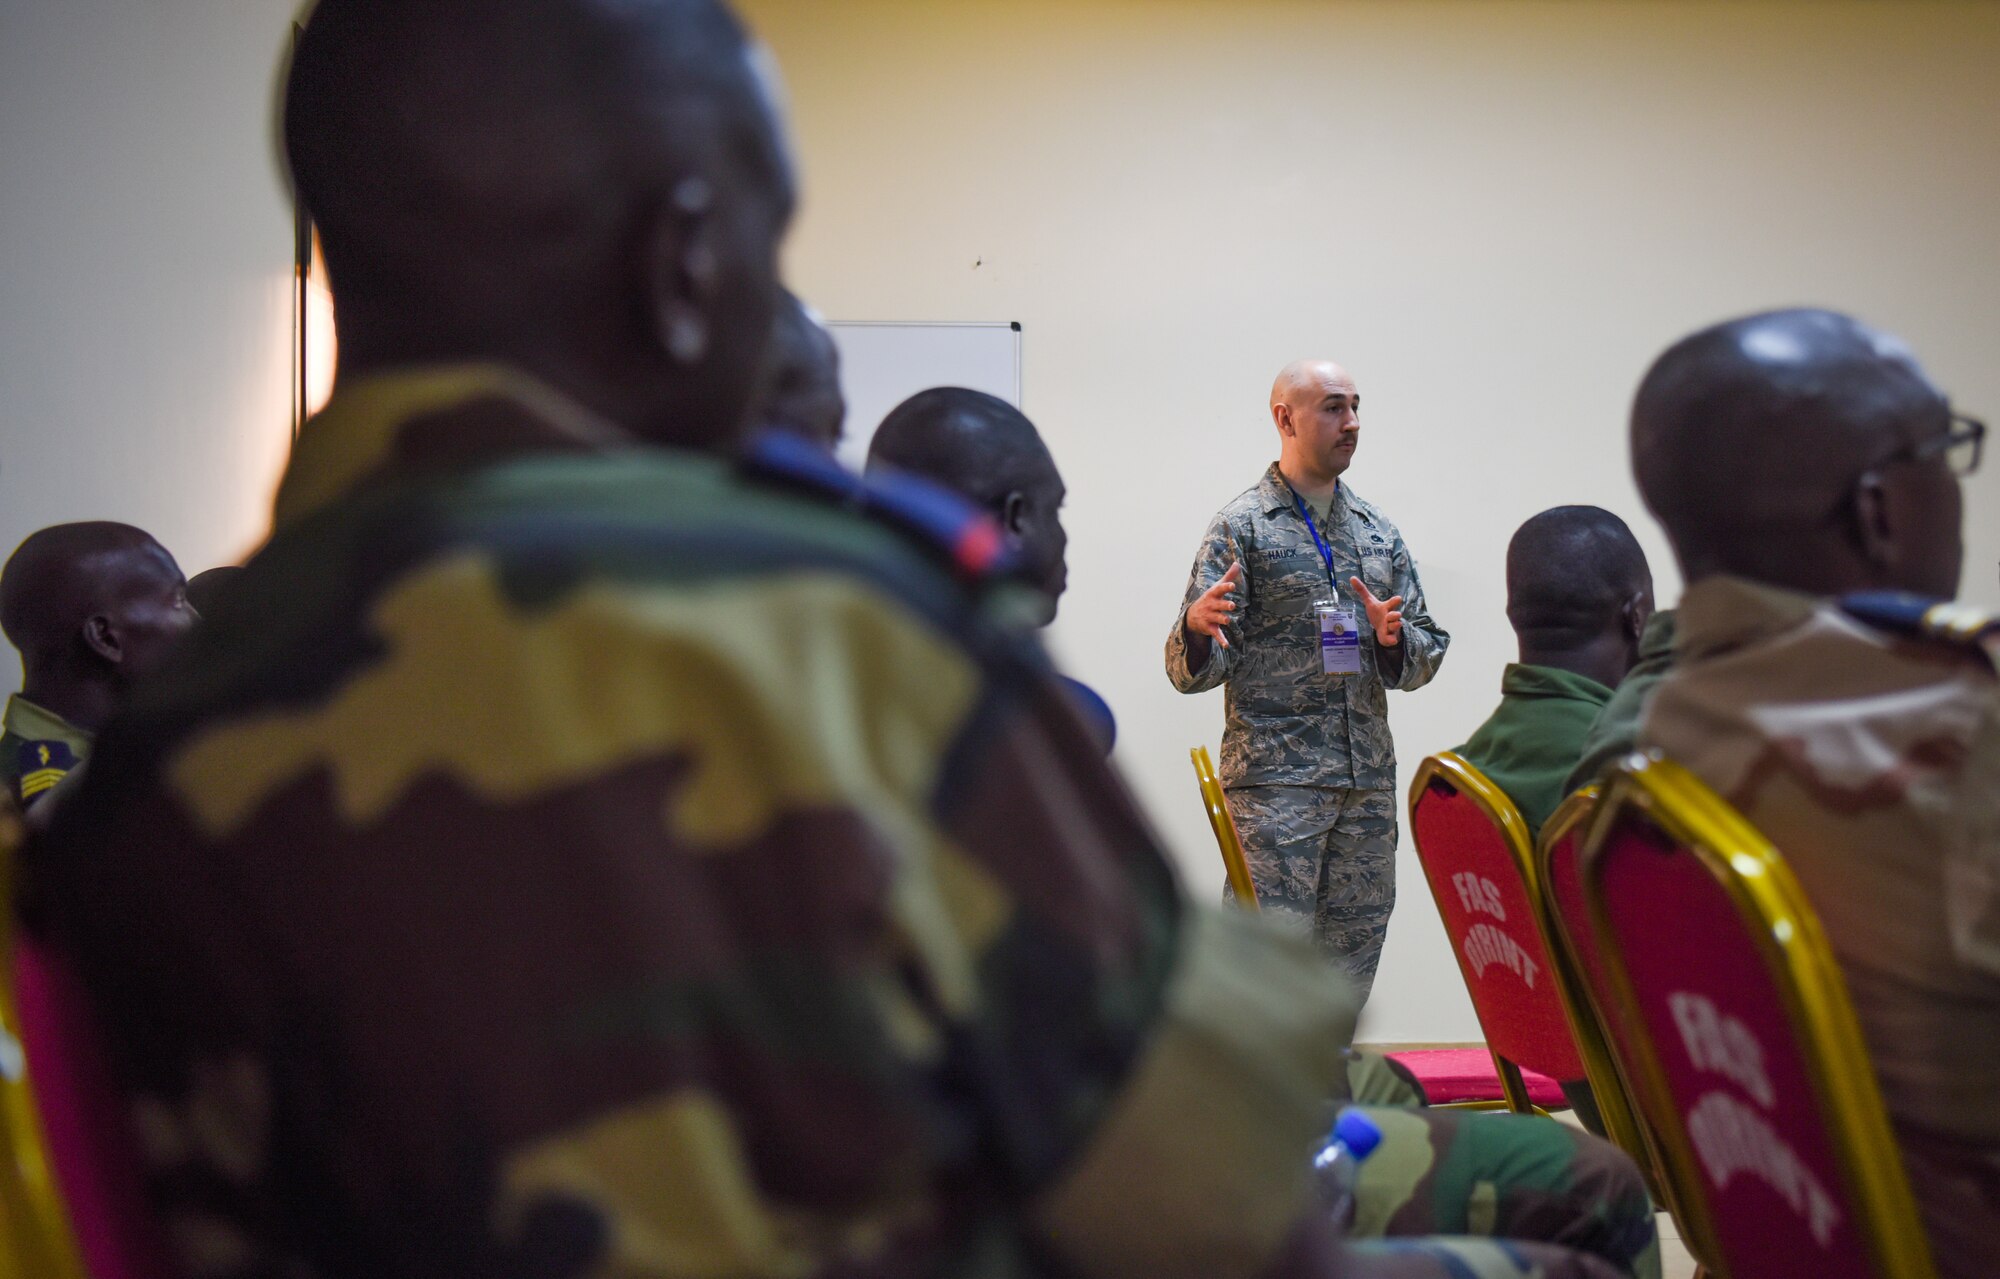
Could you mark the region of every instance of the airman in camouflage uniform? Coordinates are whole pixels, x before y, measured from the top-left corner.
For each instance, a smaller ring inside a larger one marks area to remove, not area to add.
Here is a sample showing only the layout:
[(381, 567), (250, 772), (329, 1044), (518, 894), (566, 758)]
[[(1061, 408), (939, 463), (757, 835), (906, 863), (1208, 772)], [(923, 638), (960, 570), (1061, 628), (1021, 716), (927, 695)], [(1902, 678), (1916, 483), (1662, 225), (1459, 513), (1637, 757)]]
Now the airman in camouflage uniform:
[[(1226, 720), (1219, 770), (1265, 912), (1297, 920), (1368, 994), (1393, 908), (1397, 815), (1396, 764), (1387, 716), (1386, 690), (1421, 688), (1436, 674), (1451, 637), (1429, 617), (1415, 566), (1396, 526), (1340, 479), (1325, 500), (1313, 505), (1297, 492), (1279, 463), (1213, 518), (1197, 553), (1183, 604), (1166, 641), (1168, 678), (1184, 694), (1224, 687)], [(1353, 392), (1352, 381), (1333, 365), (1311, 365), (1304, 396), (1287, 390), (1291, 369), (1274, 392), (1274, 410), (1294, 406), (1294, 433), (1283, 436), (1288, 457), (1313, 453), (1311, 414), (1327, 412), (1315, 396), (1330, 388), (1338, 399)], [(1335, 597), (1361, 619), (1361, 673), (1347, 676), (1323, 674), (1315, 601)], [(1240, 564), (1231, 595), (1242, 597), (1218, 643), (1190, 631), (1190, 612)], [(1358, 436), (1358, 393), (1332, 413), (1331, 437), (1348, 441), (1323, 467), (1339, 477)], [(1384, 646), (1365, 618), (1368, 597), (1401, 603), (1401, 643)], [(1299, 508), (1310, 510), (1319, 541)]]

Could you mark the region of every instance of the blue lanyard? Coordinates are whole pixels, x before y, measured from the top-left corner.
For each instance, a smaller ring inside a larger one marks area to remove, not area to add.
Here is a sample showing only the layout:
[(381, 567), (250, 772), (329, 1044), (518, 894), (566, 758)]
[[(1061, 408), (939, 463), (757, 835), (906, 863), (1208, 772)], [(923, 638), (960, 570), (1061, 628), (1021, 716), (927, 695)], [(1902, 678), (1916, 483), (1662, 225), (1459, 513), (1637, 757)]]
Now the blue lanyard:
[(1332, 552), (1329, 546), (1323, 538), (1312, 515), (1297, 490), (1286, 480), (1286, 484), (1292, 495), (1295, 508), (1308, 528), (1314, 543), (1324, 563), (1329, 584), (1338, 595), (1339, 590), (1335, 577)]

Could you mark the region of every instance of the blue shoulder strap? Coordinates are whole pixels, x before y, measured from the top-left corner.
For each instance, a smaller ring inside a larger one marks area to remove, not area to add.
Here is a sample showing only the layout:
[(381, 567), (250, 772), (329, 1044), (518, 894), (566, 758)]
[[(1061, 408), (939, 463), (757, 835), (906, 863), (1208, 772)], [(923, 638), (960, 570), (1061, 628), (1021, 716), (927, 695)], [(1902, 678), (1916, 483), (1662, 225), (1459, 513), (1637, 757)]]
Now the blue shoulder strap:
[(1968, 605), (1901, 592), (1877, 591), (1851, 594), (1839, 601), (1843, 611), (1853, 618), (1887, 633), (1968, 647), (1980, 647), (2000, 636), (2000, 618)]
[(858, 477), (813, 443), (793, 433), (772, 430), (753, 437), (744, 454), (744, 470), (756, 478), (838, 504), (895, 527), (948, 557), (962, 574), (978, 581), (1012, 571), (1013, 560), (997, 522), (955, 493), (927, 479), (898, 472)]

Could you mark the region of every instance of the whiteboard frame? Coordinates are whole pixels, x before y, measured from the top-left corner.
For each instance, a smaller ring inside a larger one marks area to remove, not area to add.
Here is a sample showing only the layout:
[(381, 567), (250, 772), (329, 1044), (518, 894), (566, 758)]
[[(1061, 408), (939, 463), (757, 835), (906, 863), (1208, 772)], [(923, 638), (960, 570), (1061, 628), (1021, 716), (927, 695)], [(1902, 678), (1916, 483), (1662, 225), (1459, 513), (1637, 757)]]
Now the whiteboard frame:
[(947, 321), (845, 320), (829, 319), (824, 322), (830, 330), (836, 328), (908, 328), (931, 329), (1010, 329), (1013, 335), (1014, 377), (1014, 402), (1025, 414), (1026, 410), (1024, 383), (1023, 326), (1019, 321)]

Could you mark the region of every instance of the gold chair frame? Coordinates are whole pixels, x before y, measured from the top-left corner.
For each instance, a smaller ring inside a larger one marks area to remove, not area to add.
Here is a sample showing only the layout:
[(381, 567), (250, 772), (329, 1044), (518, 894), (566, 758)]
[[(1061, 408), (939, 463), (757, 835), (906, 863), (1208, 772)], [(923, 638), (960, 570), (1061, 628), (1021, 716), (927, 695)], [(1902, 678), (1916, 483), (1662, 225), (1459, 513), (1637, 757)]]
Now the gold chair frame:
[[(1550, 934), (1542, 880), (1528, 826), (1511, 798), (1472, 764), (1455, 752), (1441, 752), (1422, 761), (1413, 780), (1407, 802), (1413, 841), (1417, 804), (1434, 779), (1441, 779), (1471, 798), (1500, 832), (1532, 905), (1533, 923), (1552, 961), (1559, 956)], [(1506, 1098), (1506, 1108), (1518, 1113), (1547, 1115), (1546, 1111), (1532, 1103), (1519, 1068), (1490, 1050), (1491, 1032), (1488, 1045)], [(1558, 997), (1573, 1036), (1582, 1048), (1579, 1009), (1589, 1005), (1580, 1005), (1567, 980), (1569, 973), (1560, 964), (1552, 964)], [(1588, 1054), (1582, 1055), (1592, 1089), (1601, 1094), (1598, 1075)], [(1431, 885), (1434, 902), (1438, 895), (1435, 885)], [(1475, 1013), (1482, 1015), (1475, 999)]]
[(1261, 909), (1240, 837), (1226, 803), (1225, 793), (1206, 746), (1191, 748), (1190, 755), (1198, 780), (1208, 818), (1219, 847), (1228, 882), (1240, 907), (1257, 914)]
[[(1689, 1232), (1688, 1222), (1678, 1204), (1660, 1150), (1660, 1142), (1639, 1111), (1630, 1081), (1625, 1078), (1607, 1039), (1602, 1016), (1577, 960), (1574, 942), (1550, 891), (1536, 892), (1535, 903), (1558, 983), (1572, 1014), (1572, 1026), (1607, 1136), (1637, 1163), (1656, 1203), (1668, 1212), (1685, 1235)], [(1552, 883), (1551, 863), (1555, 847), (1574, 830), (1587, 841), (1589, 824), (1598, 809), (1600, 788), (1591, 785), (1568, 796), (1545, 823), (1535, 853), (1540, 885)], [(1581, 876), (1582, 846), (1576, 854)]]
[[(1825, 1118), (1856, 1222), (1880, 1279), (1937, 1279), (1928, 1243), (1840, 969), (1809, 901), (1777, 849), (1734, 808), (1683, 767), (1662, 758), (1634, 754), (1612, 774), (1592, 823), (1580, 869), (1592, 919), (1600, 937), (1608, 936), (1608, 917), (1597, 881), (1601, 855), (1612, 831), (1627, 813), (1639, 813), (1694, 856), (1729, 896), (1764, 961), (1804, 1053), (1819, 1112)], [(1721, 1259), (1711, 1200), (1618, 947), (1603, 946), (1607, 976), (1632, 1036), (1635, 1060), (1619, 1062), (1660, 1151), (1676, 1217), (1698, 1257)]]

